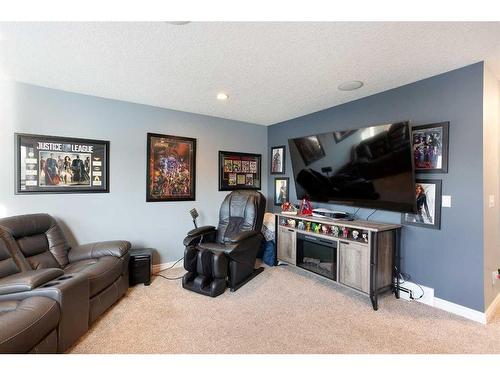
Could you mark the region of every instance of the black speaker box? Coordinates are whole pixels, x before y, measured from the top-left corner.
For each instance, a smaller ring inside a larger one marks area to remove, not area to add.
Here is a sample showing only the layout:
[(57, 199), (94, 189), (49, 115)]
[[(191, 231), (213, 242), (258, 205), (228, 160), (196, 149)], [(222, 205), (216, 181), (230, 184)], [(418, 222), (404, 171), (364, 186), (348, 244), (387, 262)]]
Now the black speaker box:
[(152, 269), (152, 257), (153, 249), (134, 249), (130, 251), (129, 274), (129, 282), (130, 286), (132, 286), (143, 282), (145, 286), (150, 285), (151, 281)]

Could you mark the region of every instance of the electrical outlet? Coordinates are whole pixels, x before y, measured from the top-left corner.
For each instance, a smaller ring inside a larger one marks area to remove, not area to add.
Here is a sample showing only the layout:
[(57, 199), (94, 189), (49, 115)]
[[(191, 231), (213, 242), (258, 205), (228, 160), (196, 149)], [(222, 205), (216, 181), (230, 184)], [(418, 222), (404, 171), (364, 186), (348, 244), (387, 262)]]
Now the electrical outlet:
[(451, 207), (451, 196), (449, 195), (442, 195), (442, 207)]
[(489, 208), (493, 208), (495, 205), (495, 195), (489, 195)]

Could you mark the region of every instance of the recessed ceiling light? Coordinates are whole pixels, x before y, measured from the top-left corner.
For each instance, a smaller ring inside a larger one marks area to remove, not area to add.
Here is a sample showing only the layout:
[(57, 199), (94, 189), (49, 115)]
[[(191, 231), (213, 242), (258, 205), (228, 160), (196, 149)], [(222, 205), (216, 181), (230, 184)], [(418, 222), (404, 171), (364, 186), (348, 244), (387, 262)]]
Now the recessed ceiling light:
[(221, 92), (219, 93), (218, 93), (216, 97), (217, 97), (217, 99), (222, 101), (227, 100), (229, 96), (225, 93)]
[(342, 83), (338, 86), (338, 90), (345, 91), (352, 91), (360, 88), (364, 85), (363, 82), (354, 80), (355, 81), (347, 81)]
[(185, 25), (191, 22), (192, 21), (168, 21), (169, 24), (180, 26)]

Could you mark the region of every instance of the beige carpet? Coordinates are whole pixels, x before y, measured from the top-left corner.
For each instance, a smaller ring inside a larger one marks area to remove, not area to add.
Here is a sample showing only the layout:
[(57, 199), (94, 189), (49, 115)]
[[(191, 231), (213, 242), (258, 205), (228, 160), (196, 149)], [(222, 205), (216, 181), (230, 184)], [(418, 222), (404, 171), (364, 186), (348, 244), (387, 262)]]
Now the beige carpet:
[[(142, 285), (130, 288), (128, 293), (93, 325), (90, 331), (71, 349), (69, 353), (500, 353), (500, 319), (485, 326), (419, 303), (397, 300), (390, 294), (384, 295), (379, 302), (379, 311), (373, 311), (368, 298), (319, 278), (288, 267), (269, 268), (248, 284), (235, 293), (227, 292), (216, 298), (207, 297), (182, 289), (180, 281), (170, 281), (157, 277), (149, 288)], [(168, 276), (181, 275), (183, 269), (168, 270)]]

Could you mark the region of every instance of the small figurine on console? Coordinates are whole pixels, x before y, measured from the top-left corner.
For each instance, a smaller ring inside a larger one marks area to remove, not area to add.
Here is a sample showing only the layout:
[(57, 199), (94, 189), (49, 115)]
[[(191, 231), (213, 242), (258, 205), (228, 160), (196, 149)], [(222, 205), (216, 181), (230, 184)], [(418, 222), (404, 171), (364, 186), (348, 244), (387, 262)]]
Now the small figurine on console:
[(333, 236), (338, 237), (339, 235), (339, 227), (335, 226), (332, 226), (332, 232)]
[(287, 221), (287, 225), (291, 227), (295, 228), (296, 221), (293, 219), (288, 219)]
[(293, 214), (297, 214), (297, 210), (295, 206), (289, 202), (284, 202), (281, 206), (282, 213)]
[(303, 221), (299, 221), (297, 225), (297, 229), (301, 230), (305, 230), (305, 225)]
[(347, 227), (343, 227), (342, 229), (342, 233), (344, 238), (348, 238), (349, 236), (349, 229)]
[(329, 232), (329, 226), (324, 224), (321, 227), (322, 234), (327, 235)]
[(365, 243), (368, 243), (368, 234), (366, 233), (362, 233), (362, 237)]
[(311, 230), (311, 222), (306, 222), (305, 226), (306, 224), (306, 230), (309, 231)]
[(359, 235), (359, 231), (355, 230), (353, 230), (352, 235), (354, 240), (357, 240)]
[(312, 214), (312, 206), (310, 202), (310, 201), (305, 198), (304, 198), (301, 203), (299, 213), (304, 216), (311, 216)]
[(317, 223), (315, 229), (314, 227), (314, 232), (318, 234), (319, 234), (322, 226), (321, 224)]

